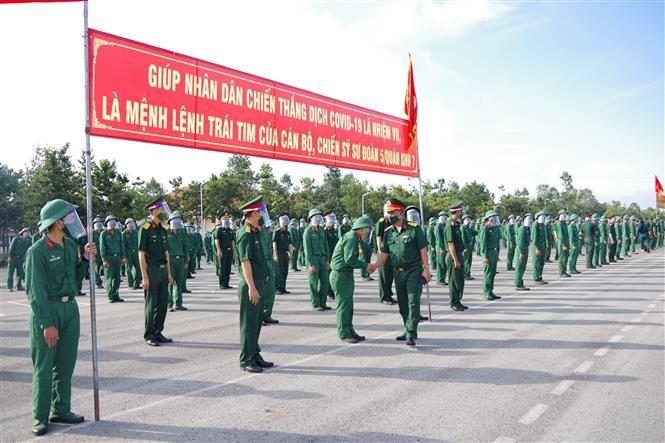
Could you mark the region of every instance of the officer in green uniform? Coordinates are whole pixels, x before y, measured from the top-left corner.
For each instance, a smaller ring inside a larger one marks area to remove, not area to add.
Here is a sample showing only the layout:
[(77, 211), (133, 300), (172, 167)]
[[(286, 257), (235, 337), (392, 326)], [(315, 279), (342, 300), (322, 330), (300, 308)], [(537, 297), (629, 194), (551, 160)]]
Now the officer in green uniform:
[[(396, 302), (393, 297), (393, 292), (392, 287), (394, 278), (393, 271), (393, 267), (391, 261), (391, 256), (387, 254), (386, 263), (378, 268), (379, 280), (379, 287), (380, 303), (390, 305), (394, 305)], [(374, 233), (377, 255), (382, 251), (383, 236), (386, 228), (391, 225), (384, 205), (384, 216), (378, 220), (375, 226)]]
[(183, 306), (183, 300), (182, 293), (186, 279), (186, 270), (189, 262), (187, 234), (184, 227), (183, 217), (179, 211), (174, 211), (169, 217), (169, 231), (167, 237), (167, 241), (170, 265), (170, 271), (173, 281), (169, 286), (168, 309), (172, 312), (179, 310), (185, 311), (188, 309)]
[(435, 231), (435, 246), (437, 258), (436, 278), (438, 285), (444, 286), (448, 284), (446, 281), (447, 277), (447, 268), (446, 257), (448, 250), (444, 235), (444, 231), (447, 221), (447, 214), (444, 210), (438, 213), (438, 222)]
[(581, 247), (578, 224), (579, 226), (579, 217), (575, 214), (570, 215), (570, 221), (567, 226), (568, 230), (568, 235), (570, 250), (570, 254), (569, 258), (568, 263), (569, 274), (581, 274), (577, 269), (577, 261)]
[(581, 226), (581, 233), (583, 237), (585, 247), (586, 269), (595, 269), (596, 266), (593, 263), (593, 258), (595, 254), (595, 239), (597, 227), (592, 221), (591, 216), (587, 214), (584, 221)]
[(433, 269), (437, 269), (437, 264), (436, 257), (437, 259), (436, 246), (436, 229), (437, 217), (430, 217), (426, 233), (426, 238), (428, 242), (428, 247), (430, 263)]
[(519, 291), (527, 291), (531, 289), (524, 286), (523, 278), (528, 260), (531, 232), (531, 227), (534, 219), (530, 213), (526, 213), (523, 217), (522, 221), (517, 231), (516, 238), (516, 253), (515, 257), (516, 267), (514, 278), (515, 288)]
[(494, 224), (498, 218), (498, 214), (492, 210), (488, 210), (483, 217), (483, 225), (479, 228), (478, 241), (480, 250), (483, 257), (483, 297), (487, 300), (494, 300), (502, 298), (494, 294), (494, 282), (498, 260), (498, 250), (499, 236)]
[(126, 262), (124, 249), (121, 232), (118, 230), (117, 219), (114, 215), (108, 215), (105, 220), (106, 230), (100, 233), (99, 240), (99, 250), (103, 263), (107, 294), (109, 303), (122, 302), (125, 300), (119, 297), (120, 271), (121, 264)]
[(636, 249), (637, 247), (638, 240), (637, 233), (637, 225), (636, 221), (637, 221), (635, 216), (630, 216), (629, 226), (629, 230), (631, 237), (631, 252), (636, 255), (639, 254)]
[(556, 224), (555, 232), (556, 238), (556, 247), (558, 251), (558, 264), (559, 276), (564, 277), (570, 277), (571, 275), (567, 273), (570, 248), (570, 242), (568, 226), (568, 214), (566, 210), (560, 210), (558, 217), (558, 221)]
[(607, 228), (607, 235), (608, 239), (607, 248), (607, 261), (610, 263), (616, 263), (616, 255), (617, 241), (615, 233), (615, 216), (611, 215), (608, 219)]
[(350, 217), (348, 214), (344, 214), (342, 218), (342, 222), (338, 229), (338, 239), (342, 239), (343, 235), (352, 230), (352, 226), (351, 224)]
[(449, 209), (451, 216), (447, 219), (444, 231), (444, 239), (448, 249), (448, 254), (446, 255), (448, 275), (448, 285), (451, 310), (462, 311), (469, 308), (462, 304), (465, 282), (465, 270), (462, 261), (464, 257), (464, 244), (461, 227), (464, 210), (462, 201), (454, 201)]
[(551, 264), (551, 250), (554, 245), (553, 228), (552, 224), (553, 220), (551, 216), (547, 214), (545, 225), (544, 223), (545, 229), (546, 241), (544, 249), (544, 261)]
[(272, 318), (272, 314), (274, 305), (276, 289), (276, 263), (274, 259), (274, 226), (272, 221), (263, 225), (259, 232), (259, 237), (266, 261), (266, 266), (268, 270), (268, 278), (265, 284), (265, 292), (263, 295), (263, 325), (276, 324), (280, 322)]
[(237, 291), (240, 307), (240, 366), (244, 372), (261, 373), (264, 368), (272, 367), (274, 363), (264, 360), (260, 353), (259, 338), (263, 321), (263, 299), (265, 295), (269, 271), (267, 267), (267, 261), (259, 237), (261, 226), (271, 223), (267, 208), (260, 196), (240, 207), (244, 217), (244, 225), (237, 231), (236, 244), (239, 279)]
[(168, 285), (174, 283), (170, 270), (170, 256), (168, 250), (167, 230), (163, 225), (167, 223), (171, 212), (167, 202), (161, 197), (149, 203), (145, 208), (148, 212), (147, 220), (138, 233), (139, 251), (139, 261), (141, 267), (145, 302), (144, 312), (145, 318), (144, 339), (149, 346), (157, 346), (161, 343), (171, 343), (172, 339), (165, 337), (162, 333), (168, 306)]
[(8, 257), (8, 264), (7, 287), (10, 293), (13, 291), (13, 276), (16, 272), (17, 280), (17, 290), (21, 291), (24, 290), (22, 283), (25, 279), (24, 272), (24, 266), (25, 256), (32, 243), (30, 230), (27, 228), (23, 228), (13, 240), (10, 245)]
[(504, 238), (507, 251), (506, 253), (507, 257), (507, 264), (506, 269), (509, 271), (514, 271), (515, 269), (513, 266), (516, 244), (515, 215), (509, 215), (506, 226), (504, 226), (504, 233), (503, 238)]
[(604, 215), (600, 217), (599, 224), (599, 241), (600, 245), (599, 252), (599, 263), (603, 265), (610, 265), (607, 259), (608, 255), (608, 245), (610, 240), (609, 233), (608, 221), (607, 217)]
[[(325, 222), (325, 235), (329, 254), (328, 261), (336, 245), (339, 240), (338, 233), (336, 225), (337, 224), (337, 220), (336, 216), (332, 210), (329, 210), (325, 212), (324, 211), (323, 215)], [(335, 295), (332, 287), (328, 284), (328, 291), (327, 296), (332, 299), (334, 299)]]
[(305, 260), (309, 273), (308, 278), (310, 295), (310, 299), (313, 309), (319, 311), (330, 310), (326, 302), (326, 296), (328, 292), (329, 278), (328, 270), (330, 266), (328, 244), (324, 231), (320, 226), (323, 219), (322, 212), (314, 208), (309, 211), (308, 218), (310, 224), (305, 230), (303, 234), (303, 243)]
[(221, 220), (221, 224), (216, 230), (214, 241), (216, 251), (216, 255), (219, 265), (219, 283), (220, 289), (234, 289), (229, 285), (230, 279), (231, 269), (233, 258), (235, 254), (235, 236), (231, 226), (231, 222), (229, 218), (228, 212), (223, 212)]
[(206, 263), (209, 264), (213, 262), (212, 236), (210, 231), (206, 232), (203, 240), (205, 256), (206, 258)]
[(383, 231), (380, 254), (373, 267), (385, 264), (390, 255), (393, 271), (400, 314), (404, 323), (405, 333), (397, 337), (397, 341), (406, 341), (407, 346), (415, 346), (417, 337), (417, 329), (420, 318), (420, 298), (422, 291), (422, 286), (431, 280), (431, 276), (428, 262), (427, 241), (421, 228), (416, 223), (406, 222), (404, 215), (406, 207), (399, 199), (391, 198), (387, 202), (385, 207), (390, 225)]
[[(102, 281), (102, 276), (104, 273), (103, 261), (100, 254), (97, 254), (95, 258), (95, 263), (94, 267), (95, 271), (95, 281), (97, 288), (101, 289), (103, 288)], [(99, 237), (104, 228), (103, 220), (99, 217), (96, 217), (93, 221), (93, 243), (99, 246)]]
[(122, 233), (122, 239), (127, 261), (126, 275), (128, 279), (128, 286), (133, 289), (139, 289), (141, 285), (141, 275), (138, 254), (138, 233), (135, 220), (129, 217), (125, 222), (125, 229)]
[(473, 221), (471, 217), (466, 214), (463, 218), (461, 229), (463, 249), (462, 255), (464, 271), (464, 280), (475, 280), (475, 278), (471, 276), (471, 271), (473, 252), (475, 240), (475, 237), (477, 233), (473, 225)]
[[(38, 437), (48, 432), (48, 422), (74, 424), (84, 422), (84, 417), (71, 412), (71, 381), (76, 362), (80, 328), (79, 312), (75, 297), (77, 291), (76, 270), (79, 259), (75, 240), (85, 235), (85, 230), (76, 211), (77, 206), (57, 198), (47, 203), (40, 211), (41, 229), (47, 232), (27, 250), (25, 265), (27, 297), (31, 308), (29, 319), (30, 344), (33, 367), (32, 390), (32, 433)], [(96, 248), (93, 242), (84, 246), (83, 260), (94, 259)]]
[(531, 242), (534, 254), (533, 257), (533, 279), (536, 284), (543, 285), (549, 283), (542, 279), (543, 267), (544, 267), (547, 242), (547, 233), (546, 222), (548, 214), (543, 211), (541, 211), (536, 214), (536, 223), (531, 228)]
[(304, 231), (307, 226), (307, 221), (303, 218), (302, 217), (299, 221), (299, 225), (298, 230), (300, 237), (300, 241), (301, 241), (299, 250), (298, 263), (299, 266), (304, 267), (306, 266), (305, 261), (304, 250), (303, 237)]
[(289, 219), (288, 214), (284, 213), (279, 218), (279, 228), (274, 231), (272, 239), (272, 254), (275, 260), (276, 269), (275, 280), (276, 293), (280, 295), (291, 293), (286, 288), (286, 283), (288, 275), (289, 263), (291, 259), (289, 249), (291, 245), (291, 234), (288, 229)]
[(292, 271), (297, 272), (301, 271), (298, 267), (300, 256), (300, 252), (302, 245), (302, 238), (295, 218), (290, 220), (289, 225), (290, 244), (289, 248), (291, 260), (290, 261), (290, 267)]
[(615, 253), (615, 261), (619, 261), (624, 259), (621, 257), (621, 253), (623, 246), (623, 221), (621, 216), (616, 216), (614, 226), (614, 233), (616, 242)]
[(354, 282), (353, 269), (360, 269), (370, 273), (374, 271), (374, 266), (370, 265), (360, 256), (361, 244), (369, 238), (373, 224), (370, 218), (364, 215), (356, 219), (350, 230), (342, 235), (333, 252), (331, 262), (330, 283), (336, 296), (336, 319), (339, 338), (344, 342), (355, 343), (365, 340), (365, 337), (358, 335), (353, 326), (353, 315), (354, 309), (353, 296), (355, 287)]

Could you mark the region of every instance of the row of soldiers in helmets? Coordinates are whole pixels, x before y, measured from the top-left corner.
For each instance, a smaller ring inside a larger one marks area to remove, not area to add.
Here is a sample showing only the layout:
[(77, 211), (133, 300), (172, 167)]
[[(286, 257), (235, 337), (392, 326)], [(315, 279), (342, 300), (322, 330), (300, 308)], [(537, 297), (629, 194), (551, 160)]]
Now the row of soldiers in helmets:
[[(379, 302), (398, 305), (404, 331), (395, 339), (416, 347), (419, 322), (426, 318), (419, 313), (422, 288), (432, 280), (431, 266), (436, 268), (437, 280), (448, 287), (451, 308), (460, 312), (468, 308), (462, 304), (465, 281), (469, 280), (474, 248), (483, 259), (483, 297), (492, 300), (501, 299), (493, 290), (502, 239), (507, 247), (507, 270), (513, 271), (516, 289), (527, 290), (523, 277), (529, 255), (533, 261), (533, 282), (546, 285), (542, 273), (550, 247), (556, 247), (560, 276), (567, 277), (578, 272), (576, 262), (584, 244), (589, 269), (630, 255), (637, 239), (645, 252), (663, 245), (664, 220), (587, 216), (583, 219), (562, 209), (554, 218), (544, 211), (501, 220), (496, 212), (490, 210), (476, 223), (467, 215), (462, 201), (455, 202), (425, 229), (421, 227), (419, 210), (391, 197), (384, 205), (384, 215), (375, 223), (365, 214), (352, 221), (344, 215), (340, 224), (334, 212), (312, 208), (298, 225), (284, 213), (274, 223), (269, 216), (267, 203), (259, 196), (239, 208), (243, 217), (235, 225), (225, 210), (209, 238), (221, 288), (230, 289), (229, 276), (232, 263), (238, 268), (237, 293), (240, 317), (240, 366), (244, 371), (258, 373), (275, 365), (262, 357), (259, 341), (262, 326), (279, 322), (271, 317), (276, 292), (287, 293), (288, 268), (307, 272), (310, 303), (315, 311), (329, 311), (328, 298), (334, 298), (338, 336), (343, 342), (358, 343), (366, 339), (353, 328), (354, 270), (359, 268), (364, 279), (379, 269)], [(172, 212), (164, 197), (146, 204), (146, 218), (137, 224), (127, 219), (123, 230), (113, 215), (104, 220), (105, 227), (89, 243), (75, 206), (61, 200), (50, 201), (41, 209), (39, 232), (25, 254), (25, 287), (30, 305), (30, 341), (33, 360), (33, 433), (40, 436), (48, 430), (48, 422), (79, 423), (84, 419), (70, 410), (71, 376), (75, 365), (80, 326), (76, 300), (89, 263), (101, 259), (107, 291), (117, 290), (121, 264), (126, 264), (128, 276), (136, 272), (129, 286), (144, 288), (144, 341), (153, 348), (173, 341), (163, 335), (167, 310), (181, 308), (187, 273), (196, 258), (192, 257), (189, 236), (180, 212)], [(135, 245), (138, 256), (138, 271), (128, 256)], [(30, 239), (24, 230), (20, 241)], [(552, 230), (552, 243), (548, 239), (549, 225)]]

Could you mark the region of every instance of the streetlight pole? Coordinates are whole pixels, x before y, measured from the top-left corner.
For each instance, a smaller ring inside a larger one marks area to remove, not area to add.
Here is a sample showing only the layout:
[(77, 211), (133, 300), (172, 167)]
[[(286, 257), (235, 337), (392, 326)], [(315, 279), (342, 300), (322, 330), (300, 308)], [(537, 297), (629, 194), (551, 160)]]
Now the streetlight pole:
[(371, 192), (367, 192), (367, 193), (362, 194), (361, 199), (361, 215), (365, 215), (364, 204), (365, 197), (371, 194)]

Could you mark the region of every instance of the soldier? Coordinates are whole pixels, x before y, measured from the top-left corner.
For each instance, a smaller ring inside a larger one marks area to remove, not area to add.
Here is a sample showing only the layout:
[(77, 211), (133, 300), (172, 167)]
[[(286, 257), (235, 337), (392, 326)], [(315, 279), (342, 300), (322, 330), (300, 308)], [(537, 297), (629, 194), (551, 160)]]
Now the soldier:
[(328, 272), (330, 264), (329, 259), (328, 243), (326, 239), (325, 233), (320, 227), (323, 217), (321, 212), (314, 208), (309, 211), (308, 218), (310, 224), (305, 230), (303, 234), (303, 241), (304, 253), (306, 265), (309, 271), (308, 279), (309, 283), (310, 299), (313, 309), (320, 311), (330, 310), (326, 302), (326, 296), (328, 292)]
[[(339, 239), (336, 226), (337, 222), (336, 216), (332, 210), (328, 210), (323, 214), (325, 221), (325, 235), (329, 254), (328, 261)], [(330, 299), (336, 299), (332, 288), (329, 284), (328, 287), (328, 292), (327, 294)]]
[[(370, 233), (368, 237), (363, 236), (361, 240), (360, 247), (360, 251), (362, 254), (362, 258), (368, 266), (371, 262), (373, 251), (373, 244), (372, 240), (374, 227), (373, 224), (370, 229)], [(366, 281), (374, 281), (370, 274), (367, 270), (367, 268), (361, 268), (361, 278)], [(367, 215), (362, 215), (364, 216), (369, 218)]]
[(516, 236), (516, 268), (514, 280), (516, 290), (521, 291), (528, 291), (531, 289), (524, 286), (523, 276), (525, 272), (526, 266), (528, 259), (531, 234), (531, 229), (533, 218), (530, 213), (526, 213), (518, 230)]
[[(186, 278), (191, 279), (196, 278), (192, 275), (196, 273), (196, 265), (197, 243), (195, 236), (194, 226), (189, 225), (185, 225), (185, 229), (187, 234), (188, 246), (188, 265), (187, 269), (188, 273)], [(184, 288), (183, 292), (187, 290), (185, 289)], [(186, 289), (186, 281), (185, 283), (185, 287)]]
[(36, 227), (37, 227), (36, 231), (32, 236), (32, 244), (36, 243), (43, 235), (43, 234), (40, 227), (42, 223), (38, 222)]
[(298, 267), (300, 252), (302, 245), (302, 239), (301, 234), (298, 228), (295, 218), (289, 222), (290, 246), (289, 245), (290, 254), (290, 266), (292, 271), (297, 272), (302, 271)]
[(167, 232), (164, 226), (168, 221), (171, 212), (167, 202), (161, 196), (145, 206), (148, 216), (145, 223), (141, 228), (138, 235), (139, 249), (139, 260), (142, 272), (145, 306), (144, 310), (145, 318), (144, 339), (149, 346), (157, 346), (161, 343), (171, 343), (172, 339), (165, 337), (162, 333), (168, 306), (168, 285), (174, 283), (170, 270), (170, 258), (168, 250)]
[(581, 227), (581, 231), (584, 239), (585, 248), (586, 264), (586, 269), (595, 269), (596, 267), (593, 262), (593, 260), (595, 253), (595, 239), (597, 227), (592, 221), (592, 217), (588, 214), (585, 216), (585, 220)]
[(576, 214), (572, 214), (570, 218), (570, 222), (568, 225), (568, 236), (570, 249), (570, 253), (568, 266), (569, 270), (569, 274), (580, 274), (576, 267), (579, 254), (581, 248), (578, 225), (579, 218)]
[(235, 252), (235, 236), (231, 226), (231, 221), (228, 212), (224, 211), (221, 217), (221, 224), (216, 230), (214, 241), (216, 252), (216, 256), (219, 266), (219, 285), (220, 289), (234, 289), (229, 285), (230, 280), (231, 268), (232, 263)]
[(206, 264), (209, 264), (213, 262), (212, 241), (212, 236), (210, 231), (209, 231), (207, 232), (206, 232), (203, 239), (204, 251), (206, 259)]
[(546, 234), (546, 221), (548, 214), (543, 211), (541, 211), (536, 214), (536, 224), (531, 227), (531, 243), (533, 246), (534, 253), (533, 260), (533, 279), (536, 284), (543, 285), (549, 283), (542, 280), (543, 267), (544, 267), (547, 243)]
[(465, 281), (464, 275), (465, 271), (461, 262), (464, 252), (464, 246), (460, 224), (461, 219), (464, 215), (464, 209), (462, 201), (455, 201), (450, 207), (451, 217), (447, 220), (444, 235), (445, 242), (448, 248), (448, 254), (446, 255), (449, 286), (448, 284), (451, 310), (460, 311), (465, 310), (469, 308), (461, 303), (463, 296)]
[(437, 218), (433, 217), (430, 217), (426, 234), (426, 238), (428, 242), (428, 246), (430, 263), (433, 269), (437, 269), (437, 264), (436, 257), (437, 259), (436, 246), (436, 228)]
[(101, 233), (99, 237), (99, 241), (100, 255), (103, 261), (104, 273), (106, 285), (106, 289), (109, 303), (124, 302), (124, 299), (119, 297), (120, 271), (121, 264), (126, 262), (125, 254), (121, 234), (117, 228), (117, 217), (110, 215), (105, 218), (106, 230)]
[(568, 214), (566, 210), (561, 210), (559, 213), (555, 229), (556, 242), (556, 246), (558, 253), (558, 264), (559, 276), (564, 277), (571, 277), (571, 275), (567, 273), (567, 269), (569, 256), (570, 243), (569, 232), (567, 222), (568, 218)]
[(299, 225), (298, 230), (300, 238), (300, 244), (298, 260), (298, 265), (302, 267), (306, 266), (305, 262), (304, 249), (303, 237), (304, 231), (307, 226), (307, 221), (302, 217), (299, 221)]
[(138, 234), (135, 220), (131, 218), (127, 218), (125, 222), (125, 229), (122, 233), (122, 240), (127, 262), (126, 274), (128, 281), (128, 285), (130, 288), (135, 290), (140, 288), (141, 284), (141, 275), (138, 254)]
[[(379, 287), (380, 303), (390, 305), (394, 305), (396, 302), (393, 297), (393, 293), (392, 286), (394, 278), (393, 271), (393, 267), (391, 261), (391, 256), (387, 254), (385, 263), (379, 267)], [(374, 233), (375, 241), (376, 245), (375, 249), (379, 255), (382, 250), (383, 236), (387, 227), (391, 226), (386, 210), (386, 206), (384, 204), (384, 216), (378, 220), (375, 226)]]
[(239, 280), (237, 292), (240, 305), (240, 366), (244, 372), (261, 373), (264, 368), (271, 368), (274, 364), (263, 359), (258, 341), (261, 332), (263, 311), (263, 298), (265, 294), (269, 271), (266, 265), (267, 261), (258, 235), (262, 225), (271, 223), (267, 208), (261, 196), (240, 207), (244, 217), (244, 224), (238, 231), (236, 240)]
[[(75, 241), (86, 233), (76, 211), (77, 207), (63, 200), (57, 199), (49, 202), (40, 211), (41, 229), (47, 232), (27, 250), (25, 265), (26, 277), (26, 290), (31, 309), (29, 320), (30, 330), (30, 344), (33, 367), (32, 390), (32, 433), (38, 437), (48, 432), (48, 422), (74, 424), (84, 422), (84, 417), (71, 411), (71, 379), (76, 363), (80, 329), (79, 311), (75, 298), (78, 284), (75, 277), (79, 258)], [(84, 248), (83, 260), (95, 259), (96, 251), (94, 243), (87, 243)]]
[(437, 260), (436, 276), (438, 285), (445, 286), (449, 283), (446, 282), (447, 276), (447, 268), (446, 257), (448, 250), (447, 244), (445, 238), (444, 232), (447, 220), (447, 215), (445, 211), (441, 211), (438, 215), (438, 222), (435, 231), (435, 245)]
[(623, 253), (624, 257), (630, 257), (631, 242), (630, 225), (628, 216), (624, 215), (622, 218), (623, 223), (622, 226)]
[(598, 262), (602, 265), (609, 265), (607, 259), (608, 251), (609, 235), (608, 222), (607, 218), (604, 214), (599, 220), (599, 235), (598, 235), (600, 247), (599, 248), (599, 257)]
[[(102, 281), (102, 276), (104, 272), (103, 262), (100, 254), (95, 255), (95, 263), (94, 267), (95, 271), (95, 278), (96, 286), (99, 290), (103, 288)], [(93, 221), (93, 243), (99, 246), (99, 237), (104, 228), (103, 220), (99, 217), (96, 217)]]
[(617, 263), (615, 256), (616, 256), (617, 240), (615, 234), (615, 216), (611, 215), (608, 220), (607, 227), (608, 238), (607, 253), (607, 261), (610, 263)]
[(350, 231), (352, 228), (351, 224), (350, 217), (348, 214), (344, 214), (342, 218), (342, 223), (339, 227), (338, 232), (338, 239), (341, 239), (343, 235)]
[(8, 262), (7, 287), (9, 292), (13, 292), (13, 276), (16, 272), (17, 280), (17, 290), (20, 291), (24, 290), (22, 283), (25, 279), (24, 270), (25, 255), (32, 244), (31, 235), (29, 228), (25, 228), (18, 232), (17, 236), (13, 238), (8, 251)]
[[(272, 314), (274, 305), (276, 288), (276, 266), (274, 258), (274, 226), (271, 219), (268, 223), (264, 223), (259, 232), (259, 238), (266, 262), (266, 266), (268, 270), (268, 277), (265, 284), (265, 292), (263, 295), (263, 309), (262, 324), (264, 325), (280, 323), (279, 321), (272, 318)], [(288, 264), (288, 258), (286, 263)]]
[(544, 225), (545, 229), (546, 242), (544, 248), (544, 262), (551, 263), (551, 251), (554, 244), (553, 228), (552, 224), (553, 220), (551, 216), (547, 214), (546, 220)]
[(289, 219), (288, 214), (284, 213), (279, 218), (279, 228), (274, 231), (272, 239), (272, 252), (276, 265), (275, 285), (276, 289), (276, 293), (281, 295), (291, 293), (286, 288), (286, 281), (288, 276), (289, 264), (291, 259), (289, 249), (291, 245), (291, 234), (288, 229)]
[(614, 226), (614, 234), (616, 242), (615, 251), (615, 260), (618, 261), (623, 260), (621, 253), (623, 245), (623, 224), (621, 216), (616, 216)]
[(630, 217), (629, 226), (629, 230), (631, 238), (631, 252), (636, 255), (639, 254), (636, 249), (637, 247), (638, 238), (637, 233), (637, 220), (635, 216), (631, 215)]
[(399, 309), (404, 325), (405, 333), (395, 338), (399, 341), (406, 341), (407, 345), (412, 347), (416, 345), (417, 333), (417, 327), (420, 320), (420, 298), (422, 290), (422, 286), (431, 280), (431, 276), (428, 263), (427, 244), (423, 231), (416, 224), (405, 221), (404, 214), (406, 207), (401, 201), (391, 197), (387, 202), (385, 207), (390, 225), (383, 231), (380, 254), (373, 267), (385, 264), (390, 255), (393, 269)]
[(170, 260), (170, 271), (173, 281), (169, 286), (168, 310), (173, 313), (177, 310), (187, 311), (187, 308), (183, 306), (183, 299), (182, 295), (186, 279), (186, 271), (189, 259), (187, 234), (184, 227), (183, 217), (179, 211), (174, 211), (169, 217), (168, 221), (170, 228), (167, 238), (168, 251)]
[(464, 271), (464, 280), (475, 280), (475, 278), (471, 276), (471, 271), (473, 252), (475, 237), (477, 233), (473, 225), (473, 221), (471, 217), (465, 214), (461, 228), (463, 250), (462, 254)]
[(510, 214), (507, 223), (504, 227), (504, 236), (505, 243), (507, 250), (507, 265), (506, 269), (509, 271), (514, 271), (515, 269), (513, 266), (516, 244), (515, 216)]
[(193, 227), (194, 234), (195, 256), (195, 270), (202, 270), (201, 263), (201, 257), (204, 253), (203, 239), (201, 233), (201, 227), (197, 225)]
[(483, 259), (483, 295), (486, 300), (494, 300), (502, 298), (496, 295), (493, 292), (498, 256), (498, 247), (499, 239), (494, 224), (497, 220), (498, 215), (495, 211), (491, 210), (486, 212), (483, 218), (483, 225), (479, 230), (478, 239), (479, 245)]
[(336, 319), (339, 337), (343, 342), (354, 343), (364, 341), (366, 337), (358, 335), (353, 326), (353, 304), (354, 284), (353, 269), (363, 269), (368, 273), (372, 273), (375, 268), (359, 256), (361, 249), (361, 243), (366, 242), (369, 238), (373, 224), (370, 218), (366, 216), (361, 216), (354, 223), (350, 230), (343, 235), (338, 242), (332, 255), (331, 264), (330, 283), (334, 288), (336, 296)]

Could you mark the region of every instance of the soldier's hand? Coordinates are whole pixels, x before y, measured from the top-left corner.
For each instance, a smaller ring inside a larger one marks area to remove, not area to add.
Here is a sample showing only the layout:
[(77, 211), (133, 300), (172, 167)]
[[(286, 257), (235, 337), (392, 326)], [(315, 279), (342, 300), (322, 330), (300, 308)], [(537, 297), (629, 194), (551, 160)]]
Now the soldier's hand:
[(121, 262), (121, 264), (126, 264), (128, 262), (127, 259), (122, 259)]
[(311, 274), (315, 274), (317, 272), (316, 267), (312, 265), (311, 267), (310, 265), (310, 272)]
[(143, 289), (145, 290), (149, 290), (150, 286), (150, 281), (147, 275), (143, 275), (142, 277), (142, 281)]
[(567, 246), (563, 246), (563, 248), (561, 248), (565, 251), (568, 251), (569, 248)]
[(461, 268), (461, 264), (459, 260), (455, 260), (454, 263), (454, 267), (455, 269), (459, 269)]
[(57, 329), (54, 325), (50, 327), (44, 329), (44, 336), (46, 343), (49, 348), (53, 348), (56, 344), (58, 339), (59, 339), (59, 334)]
[(10, 257), (12, 256), (8, 257), (8, 263), (12, 263), (13, 261), (14, 260)]
[(90, 242), (85, 245), (84, 249), (86, 254), (88, 258), (94, 258), (97, 254), (97, 250), (96, 245), (94, 242)]
[(445, 256), (445, 250), (441, 250), (440, 254), (441, 256)]
[(106, 268), (108, 268), (110, 265), (108, 261), (106, 260), (103, 261), (103, 266)]
[(217, 253), (217, 255), (218, 259), (222, 259), (222, 255), (221, 251)]
[(259, 304), (260, 298), (260, 294), (256, 288), (249, 288), (249, 292), (248, 295), (251, 303), (255, 305)]
[(521, 253), (520, 252), (519, 258), (520, 256), (520, 260), (524, 260), (525, 259), (525, 255)]
[(432, 276), (430, 272), (429, 268), (424, 268), (421, 274), (422, 278), (423, 276), (427, 282), (431, 281), (432, 280)]
[(279, 256), (276, 254), (274, 254), (274, 260), (275, 262), (279, 262)]
[(536, 252), (536, 256), (540, 256), (541, 254), (541, 253), (540, 249), (536, 249), (535, 254)]
[(172, 284), (174, 280), (173, 279), (172, 275), (169, 272), (168, 277), (168, 283), (171, 284)]
[(330, 263), (331, 262), (326, 262), (326, 266), (328, 271), (330, 271), (331, 268)]
[(488, 264), (489, 262), (490, 261), (486, 258), (484, 258), (483, 261), (484, 264)]

